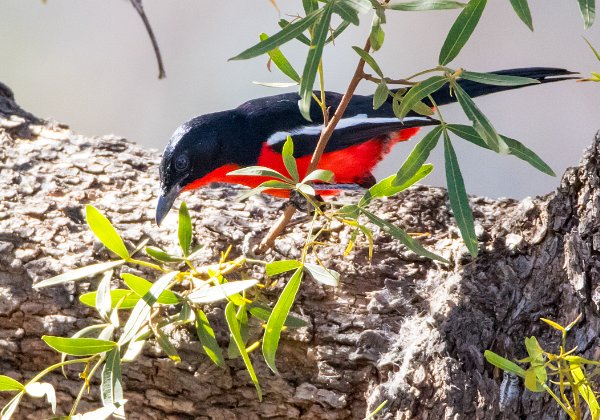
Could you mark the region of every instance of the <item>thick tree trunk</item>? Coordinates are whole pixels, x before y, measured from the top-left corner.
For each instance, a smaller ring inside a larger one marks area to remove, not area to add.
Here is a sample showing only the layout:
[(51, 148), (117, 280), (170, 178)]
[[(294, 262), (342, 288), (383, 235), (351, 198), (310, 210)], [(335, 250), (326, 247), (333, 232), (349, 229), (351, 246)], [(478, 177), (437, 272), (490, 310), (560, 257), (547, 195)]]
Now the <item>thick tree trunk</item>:
[[(339, 226), (329, 234), (332, 245), (321, 249), (321, 258), (343, 275), (341, 285), (333, 290), (305, 279), (293, 311), (308, 320), (309, 327), (285, 333), (277, 357), (281, 376), (272, 375), (257, 352), (252, 357), (266, 395), (260, 404), (240, 360), (229, 360), (225, 371), (212, 365), (189, 330), (172, 332), (183, 361), (176, 365), (150, 345), (139, 361), (124, 370), (128, 418), (314, 418), (333, 419), (360, 418), (387, 399), (384, 418), (559, 418), (559, 409), (547, 395), (529, 393), (519, 384), (519, 395), (500, 412), (498, 401), (501, 376), (482, 358), (485, 348), (515, 359), (525, 355), (523, 339), (534, 334), (546, 348), (556, 347), (559, 337), (539, 321), (540, 316), (568, 323), (581, 313), (584, 318), (570, 335), (569, 346), (576, 346), (583, 357), (600, 360), (600, 174), (600, 137), (596, 137), (579, 167), (566, 171), (558, 191), (540, 199), (510, 200), (472, 199), (482, 254), (475, 261), (468, 256), (448, 208), (445, 189), (417, 187), (393, 199), (378, 201), (377, 213), (413, 232), (424, 232), (423, 244), (452, 261), (449, 267), (417, 257), (385, 234), (376, 235), (373, 261), (369, 262), (366, 246), (345, 259), (341, 254), (350, 232)], [(89, 202), (102, 209), (132, 245), (148, 235), (159, 246), (174, 247), (175, 217), (171, 216), (160, 229), (152, 222), (159, 155), (114, 136), (90, 138), (72, 133), (66, 126), (38, 119), (15, 106), (9, 90), (0, 85), (0, 354), (0, 373), (25, 381), (59, 357), (39, 340), (42, 334), (67, 336), (94, 321), (94, 312), (78, 303), (77, 295), (96, 287), (96, 280), (34, 291), (31, 284), (69, 269), (107, 259), (109, 255), (94, 240), (83, 221), (82, 209)], [(233, 200), (238, 191), (231, 188), (205, 189), (185, 198), (195, 221), (195, 238), (205, 246), (200, 261), (214, 261), (230, 243), (236, 256), (251, 248), (277, 217), (281, 202), (260, 196), (239, 204)], [(306, 228), (298, 224), (281, 237), (267, 259), (298, 258)], [(66, 415), (81, 383), (74, 374), (68, 380), (56, 374), (50, 376), (58, 391), (59, 411)], [(46, 401), (24, 398), (17, 418), (37, 418), (49, 414)], [(219, 339), (227, 343), (221, 308), (211, 313), (221, 332)], [(82, 410), (100, 406), (95, 388), (82, 402)], [(259, 268), (246, 273), (262, 279)]]

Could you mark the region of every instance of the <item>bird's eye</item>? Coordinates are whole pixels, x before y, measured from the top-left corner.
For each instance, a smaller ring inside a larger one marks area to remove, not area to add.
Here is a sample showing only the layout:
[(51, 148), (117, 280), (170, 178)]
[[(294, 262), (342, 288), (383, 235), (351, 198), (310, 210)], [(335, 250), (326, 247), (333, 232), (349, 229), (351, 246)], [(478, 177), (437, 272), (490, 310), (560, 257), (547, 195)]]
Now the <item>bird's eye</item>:
[(188, 155), (183, 154), (179, 156), (178, 156), (175, 162), (175, 167), (178, 171), (182, 171), (186, 170), (189, 164), (189, 160), (187, 156)]

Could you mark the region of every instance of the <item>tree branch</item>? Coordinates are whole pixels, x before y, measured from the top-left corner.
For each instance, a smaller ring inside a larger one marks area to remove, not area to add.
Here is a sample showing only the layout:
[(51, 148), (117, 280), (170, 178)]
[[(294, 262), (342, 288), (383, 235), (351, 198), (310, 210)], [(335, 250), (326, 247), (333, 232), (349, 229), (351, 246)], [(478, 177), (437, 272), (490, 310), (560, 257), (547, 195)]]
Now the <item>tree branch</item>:
[(159, 73), (158, 78), (162, 79), (166, 77), (166, 74), (159, 47), (150, 23), (146, 15), (142, 4), (142, 0), (130, 0), (133, 6), (140, 16), (143, 22), (151, 41), (155, 54), (158, 66)]

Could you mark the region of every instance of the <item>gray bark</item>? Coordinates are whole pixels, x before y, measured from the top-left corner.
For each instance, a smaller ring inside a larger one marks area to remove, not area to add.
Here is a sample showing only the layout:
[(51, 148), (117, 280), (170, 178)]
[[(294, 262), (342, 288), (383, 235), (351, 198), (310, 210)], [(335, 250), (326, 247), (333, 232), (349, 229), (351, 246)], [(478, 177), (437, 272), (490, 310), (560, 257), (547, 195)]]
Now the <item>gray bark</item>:
[[(451, 260), (449, 267), (416, 256), (384, 234), (376, 234), (373, 260), (369, 263), (366, 245), (358, 248), (348, 259), (340, 255), (350, 233), (339, 225), (329, 235), (332, 245), (322, 248), (319, 256), (343, 276), (340, 288), (325, 288), (306, 278), (293, 310), (309, 322), (309, 327), (284, 333), (278, 354), (279, 377), (271, 373), (257, 352), (251, 355), (265, 392), (264, 402), (260, 403), (240, 359), (229, 360), (224, 371), (211, 364), (190, 330), (171, 332), (183, 360), (177, 366), (150, 344), (139, 361), (125, 368), (124, 376), (128, 418), (160, 419), (305, 418), (330, 419), (361, 418), (387, 398), (389, 402), (383, 418), (410, 419), (465, 418), (559, 418), (559, 409), (548, 396), (525, 391), (519, 382), (519, 395), (501, 413), (498, 406), (501, 375), (482, 358), (486, 348), (511, 358), (525, 357), (523, 339), (534, 334), (548, 349), (558, 346), (558, 336), (538, 320), (544, 316), (567, 324), (581, 312), (584, 317), (569, 337), (569, 346), (577, 346), (582, 357), (600, 360), (600, 211), (600, 135), (596, 137), (578, 167), (567, 170), (557, 191), (544, 197), (522, 200), (471, 198), (482, 252), (476, 260), (469, 257), (452, 219), (445, 189), (418, 186), (392, 199), (377, 201), (377, 214), (413, 232), (426, 233), (421, 242)], [(154, 244), (172, 249), (175, 242), (175, 217), (171, 216), (160, 229), (152, 221), (159, 155), (115, 136), (92, 138), (75, 134), (64, 125), (39, 119), (17, 107), (9, 90), (0, 84), (0, 344), (0, 373), (25, 381), (59, 357), (39, 340), (43, 334), (67, 336), (94, 322), (94, 311), (80, 304), (76, 296), (97, 286), (93, 280), (35, 291), (31, 285), (61, 272), (110, 258), (85, 227), (82, 211), (87, 202), (98, 206), (112, 221), (131, 245), (148, 236)], [(230, 243), (235, 257), (251, 247), (275, 220), (282, 202), (260, 196), (241, 203), (233, 201), (239, 190), (228, 188), (205, 189), (185, 197), (195, 222), (195, 239), (205, 245), (200, 262), (213, 262)], [(266, 259), (298, 258), (306, 230), (302, 224), (289, 229)], [(73, 370), (67, 379), (55, 374), (50, 377), (58, 392), (60, 413), (66, 414), (81, 384)], [(38, 418), (49, 413), (46, 402), (26, 397), (16, 418)], [(227, 340), (220, 307), (210, 314), (221, 332), (219, 338), (225, 347)], [(82, 400), (82, 411), (100, 406), (96, 388)], [(264, 277), (260, 269), (249, 267), (245, 276)]]

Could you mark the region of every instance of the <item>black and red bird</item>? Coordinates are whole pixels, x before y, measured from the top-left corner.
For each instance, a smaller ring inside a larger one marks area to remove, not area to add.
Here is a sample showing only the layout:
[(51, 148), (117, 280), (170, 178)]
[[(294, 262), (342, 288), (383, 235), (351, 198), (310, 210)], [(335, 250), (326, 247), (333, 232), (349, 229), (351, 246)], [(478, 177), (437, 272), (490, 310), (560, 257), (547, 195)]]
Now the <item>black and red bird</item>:
[[(294, 92), (251, 100), (232, 110), (198, 116), (183, 124), (175, 131), (164, 151), (160, 167), (160, 195), (156, 210), (156, 222), (160, 224), (181, 192), (198, 188), (214, 182), (237, 183), (253, 188), (269, 178), (238, 176), (227, 176), (228, 172), (241, 167), (258, 165), (268, 167), (287, 175), (281, 155), (282, 148), (287, 136), (291, 135), (294, 141), (294, 152), (300, 177), (304, 176), (322, 129), (323, 117), (319, 107), (312, 105), (311, 110), (311, 123), (303, 118), (298, 107), (299, 96)], [(341, 184), (357, 184), (366, 188), (376, 182), (371, 172), (397, 142), (408, 140), (417, 133), (420, 127), (440, 124), (438, 120), (410, 112), (402, 121), (394, 116), (391, 102), (387, 102), (378, 109), (373, 110), (373, 96), (354, 95), (343, 117), (338, 124), (319, 163), (319, 168), (331, 170), (335, 175), (335, 182)], [(494, 72), (495, 74), (528, 77), (543, 83), (567, 79), (571, 72), (555, 68), (521, 68)], [(518, 88), (523, 86), (500, 86), (477, 83), (469, 80), (458, 80), (461, 87), (472, 97)], [(437, 106), (456, 102), (447, 85), (432, 95)], [(343, 95), (326, 91), (326, 102), (333, 115)], [(276, 195), (287, 191), (273, 190)]]

